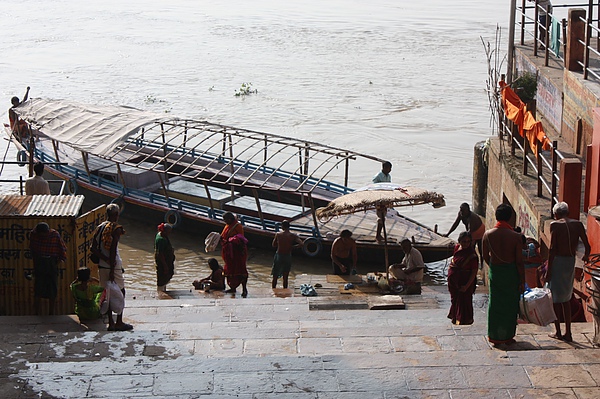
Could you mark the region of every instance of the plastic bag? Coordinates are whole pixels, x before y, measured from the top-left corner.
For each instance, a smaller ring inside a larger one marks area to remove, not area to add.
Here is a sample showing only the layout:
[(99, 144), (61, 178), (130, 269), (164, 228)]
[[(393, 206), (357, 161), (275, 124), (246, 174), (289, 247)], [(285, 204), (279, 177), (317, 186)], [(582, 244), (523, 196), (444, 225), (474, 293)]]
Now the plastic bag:
[(303, 296), (315, 296), (318, 294), (317, 293), (313, 286), (309, 284), (301, 284), (300, 287), (300, 291)]
[(99, 310), (101, 315), (104, 315), (108, 313), (109, 309), (110, 291), (105, 288), (102, 293), (100, 298), (99, 305)]
[(210, 232), (212, 233), (209, 233), (205, 240), (205, 252), (210, 252), (214, 251), (217, 247), (220, 241), (221, 237), (219, 233), (215, 232)]
[(100, 300), (100, 313), (105, 314), (109, 312), (109, 310), (117, 314), (122, 314), (124, 307), (124, 297), (122, 291), (116, 283), (112, 281), (108, 281), (102, 294)]
[(532, 288), (531, 290), (527, 291), (522, 295), (519, 303), (521, 318), (524, 320), (540, 326), (546, 326), (557, 319), (554, 309), (550, 290), (547, 288)]

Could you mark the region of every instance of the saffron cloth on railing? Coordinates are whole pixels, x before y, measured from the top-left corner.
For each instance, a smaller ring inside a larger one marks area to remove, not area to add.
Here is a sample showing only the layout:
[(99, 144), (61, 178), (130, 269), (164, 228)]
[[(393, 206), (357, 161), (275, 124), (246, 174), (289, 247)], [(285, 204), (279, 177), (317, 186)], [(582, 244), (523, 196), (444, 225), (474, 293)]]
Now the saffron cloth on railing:
[(526, 138), (530, 145), (531, 151), (537, 155), (537, 142), (541, 142), (543, 150), (549, 150), (551, 147), (551, 141), (546, 135), (541, 122), (536, 120), (530, 111), (528, 111), (526, 105), (506, 82), (500, 80), (499, 84), (501, 89), (502, 99), (502, 103), (506, 117), (517, 125), (519, 129), (519, 133), (522, 137)]

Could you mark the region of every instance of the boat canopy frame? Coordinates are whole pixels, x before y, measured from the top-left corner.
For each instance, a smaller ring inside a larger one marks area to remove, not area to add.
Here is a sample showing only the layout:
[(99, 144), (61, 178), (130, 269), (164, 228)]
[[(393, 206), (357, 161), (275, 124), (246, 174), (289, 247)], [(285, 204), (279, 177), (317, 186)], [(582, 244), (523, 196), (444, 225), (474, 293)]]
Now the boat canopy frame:
[[(91, 154), (108, 161), (155, 172), (173, 177), (180, 176), (203, 183), (263, 190), (309, 194), (320, 188), (343, 194), (353, 191), (348, 187), (350, 161), (384, 162), (380, 158), (319, 143), (198, 120), (158, 115), (130, 107), (116, 106), (89, 106), (62, 100), (30, 99), (14, 109), (17, 114), (40, 134), (79, 151), (86, 160), (85, 154)], [(328, 180), (339, 168), (343, 168), (343, 184), (336, 184)]]

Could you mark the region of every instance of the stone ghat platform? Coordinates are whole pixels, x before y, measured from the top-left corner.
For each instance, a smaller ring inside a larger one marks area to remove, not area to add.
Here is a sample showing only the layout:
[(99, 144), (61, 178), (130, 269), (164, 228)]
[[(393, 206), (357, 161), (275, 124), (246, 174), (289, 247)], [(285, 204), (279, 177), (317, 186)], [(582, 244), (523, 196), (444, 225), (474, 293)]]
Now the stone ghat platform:
[[(156, 299), (156, 293), (128, 291), (124, 320), (136, 326), (132, 332), (107, 332), (101, 321), (81, 326), (76, 316), (35, 317), (0, 317), (0, 398), (168, 398), (265, 399), (466, 398), (555, 398), (590, 399), (600, 397), (600, 351), (592, 347), (593, 323), (574, 323), (574, 343), (567, 343), (548, 338), (553, 328), (519, 324), (516, 344), (494, 348), (486, 340), (486, 294), (475, 295), (475, 324), (471, 326), (453, 326), (446, 317), (450, 300), (445, 287), (425, 287), (423, 295), (402, 297), (406, 309), (369, 310), (367, 298), (379, 295), (343, 294), (335, 287), (317, 287), (318, 297), (302, 297), (297, 288), (288, 290), (252, 289), (248, 298), (186, 290), (168, 292), (173, 299)], [(329, 307), (314, 304), (331, 303)]]

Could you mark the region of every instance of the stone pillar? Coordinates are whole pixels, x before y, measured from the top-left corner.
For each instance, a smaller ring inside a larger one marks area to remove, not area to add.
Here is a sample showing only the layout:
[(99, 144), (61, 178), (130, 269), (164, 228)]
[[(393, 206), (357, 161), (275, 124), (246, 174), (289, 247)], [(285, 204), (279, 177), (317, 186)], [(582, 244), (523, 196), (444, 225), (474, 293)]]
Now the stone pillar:
[(473, 185), (472, 192), (473, 212), (479, 215), (486, 215), (487, 187), (488, 170), (487, 167), (487, 150), (486, 141), (475, 143), (474, 151), (473, 174)]
[(581, 192), (582, 184), (582, 163), (576, 158), (567, 158), (561, 160), (560, 167), (560, 180), (558, 196), (558, 200), (566, 202), (569, 206), (569, 213), (568, 217), (579, 221), (580, 217)]
[(584, 22), (586, 17), (586, 12), (584, 9), (574, 8), (569, 10), (568, 14), (567, 37), (567, 42), (565, 57), (565, 65), (568, 71), (582, 71), (582, 67), (579, 62), (583, 63), (585, 48), (580, 42), (581, 41), (585, 43), (585, 34), (586, 22)]

